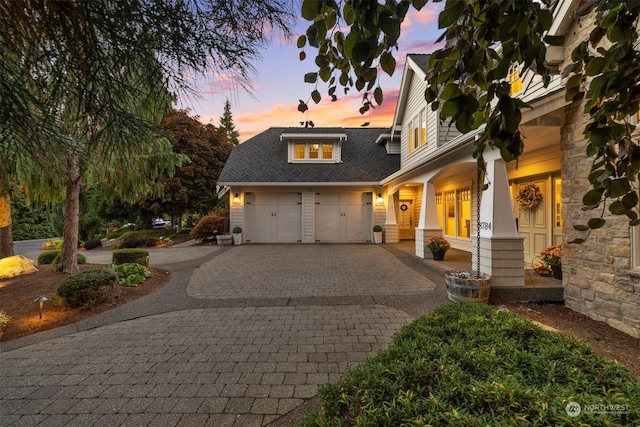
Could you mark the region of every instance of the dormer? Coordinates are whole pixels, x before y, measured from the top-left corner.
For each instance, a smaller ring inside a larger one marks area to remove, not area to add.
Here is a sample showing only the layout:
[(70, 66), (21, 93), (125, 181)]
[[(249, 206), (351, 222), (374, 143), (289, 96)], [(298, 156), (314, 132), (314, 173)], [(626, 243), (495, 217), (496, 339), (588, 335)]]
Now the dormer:
[(341, 152), (342, 143), (347, 140), (347, 135), (343, 133), (319, 133), (315, 134), (311, 133), (284, 133), (280, 135), (280, 141), (287, 141), (288, 147), (288, 163), (342, 163)]

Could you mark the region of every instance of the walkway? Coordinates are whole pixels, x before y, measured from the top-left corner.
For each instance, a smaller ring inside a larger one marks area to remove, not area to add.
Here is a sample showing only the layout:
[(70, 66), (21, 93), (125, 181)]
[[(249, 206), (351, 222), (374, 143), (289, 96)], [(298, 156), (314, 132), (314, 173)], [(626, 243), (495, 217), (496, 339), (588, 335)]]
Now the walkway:
[(242, 426), (291, 425), (296, 416), (318, 408), (317, 386), (337, 380), (342, 372), (388, 344), (401, 326), (447, 301), (442, 274), (426, 266), (426, 262), (389, 245), (317, 245), (247, 245), (221, 248), (208, 246), (151, 250), (151, 264), (172, 270), (174, 277), (165, 288), (142, 299), (78, 323), (0, 345), (0, 425), (147, 425)]

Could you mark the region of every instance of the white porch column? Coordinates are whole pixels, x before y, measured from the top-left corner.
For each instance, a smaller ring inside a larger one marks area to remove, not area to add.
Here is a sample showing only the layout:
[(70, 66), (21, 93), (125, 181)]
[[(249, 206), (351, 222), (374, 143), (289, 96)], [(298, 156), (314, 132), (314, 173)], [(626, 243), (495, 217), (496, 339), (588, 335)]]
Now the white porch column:
[[(505, 160), (501, 158), (498, 150), (488, 150), (485, 156), (487, 163), (486, 167), (485, 182), (489, 184), (488, 189), (481, 193), (480, 220), (478, 227), (480, 239), (480, 272), (491, 275), (491, 286), (524, 286), (524, 259), (523, 238), (518, 236), (510, 193)], [(476, 235), (472, 240), (473, 256), (473, 269), (477, 270)]]
[(442, 236), (442, 230), (439, 225), (438, 220), (436, 204), (435, 187), (433, 182), (425, 182), (423, 185), (423, 195), (421, 204), (419, 221), (418, 226), (415, 230), (415, 250), (416, 256), (424, 258), (432, 258), (432, 252), (425, 248), (425, 244), (428, 239), (433, 236)]
[(395, 206), (393, 192), (389, 190), (387, 193), (387, 203), (386, 220), (384, 226), (384, 243), (399, 243), (399, 228), (397, 222)]

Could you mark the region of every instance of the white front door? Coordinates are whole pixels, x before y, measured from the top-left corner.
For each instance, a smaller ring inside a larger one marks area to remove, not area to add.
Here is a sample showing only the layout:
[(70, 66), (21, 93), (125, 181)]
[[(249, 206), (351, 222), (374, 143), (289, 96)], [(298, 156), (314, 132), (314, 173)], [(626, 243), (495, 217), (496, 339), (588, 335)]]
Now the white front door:
[(543, 197), (542, 201), (535, 210), (527, 210), (521, 207), (515, 198), (523, 187), (529, 183), (519, 183), (514, 185), (514, 199), (513, 203), (516, 213), (518, 228), (518, 233), (520, 237), (524, 237), (524, 256), (526, 262), (532, 262), (534, 257), (543, 249), (551, 245), (550, 237), (552, 228), (550, 210), (551, 204), (550, 195), (547, 189), (548, 180), (544, 179), (539, 179), (531, 182), (538, 187)]
[(289, 192), (247, 192), (245, 196), (245, 240), (250, 243), (297, 242), (301, 241), (301, 205), (301, 193)]
[(315, 229), (316, 241), (323, 242), (366, 242), (371, 241), (371, 212), (372, 194), (360, 192), (322, 192), (315, 194), (315, 219), (316, 225)]

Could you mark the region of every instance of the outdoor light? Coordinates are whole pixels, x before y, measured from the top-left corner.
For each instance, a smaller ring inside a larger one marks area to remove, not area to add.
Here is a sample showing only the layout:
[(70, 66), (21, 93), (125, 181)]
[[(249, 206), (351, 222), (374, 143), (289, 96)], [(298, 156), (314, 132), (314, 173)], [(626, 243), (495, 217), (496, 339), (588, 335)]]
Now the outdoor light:
[(384, 201), (382, 196), (381, 193), (378, 193), (377, 196), (376, 204), (379, 205), (383, 205), (383, 203)]
[(237, 205), (238, 204), (240, 203), (239, 194), (240, 193), (235, 193), (233, 199), (233, 203)]
[(40, 311), (39, 315), (39, 319), (42, 319), (43, 303), (49, 300), (48, 299), (48, 298), (44, 296), (40, 296), (33, 301), (39, 303), (39, 311)]

